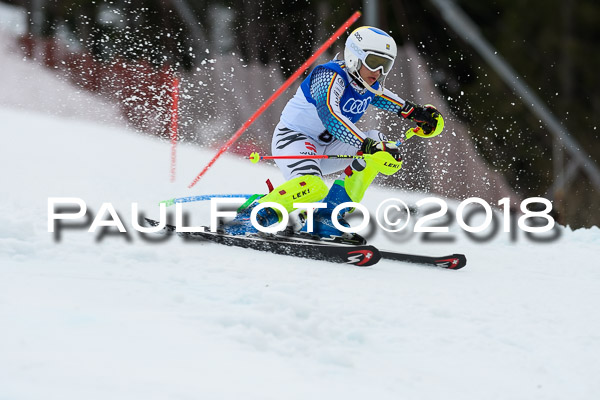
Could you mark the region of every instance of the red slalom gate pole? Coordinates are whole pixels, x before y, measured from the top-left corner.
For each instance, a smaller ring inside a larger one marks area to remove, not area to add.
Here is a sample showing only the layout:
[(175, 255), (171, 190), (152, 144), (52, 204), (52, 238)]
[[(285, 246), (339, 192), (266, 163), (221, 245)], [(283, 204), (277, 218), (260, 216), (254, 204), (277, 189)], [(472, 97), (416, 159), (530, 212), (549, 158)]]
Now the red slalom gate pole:
[(171, 163), (170, 176), (171, 182), (175, 182), (176, 170), (176, 147), (178, 139), (178, 110), (179, 88), (179, 80), (175, 75), (173, 78), (172, 85), (171, 98), (172, 96), (171, 109), (170, 131), (171, 135)]
[(291, 77), (286, 80), (284, 84), (265, 101), (261, 106), (238, 130), (218, 151), (212, 159), (195, 178), (187, 188), (192, 188), (216, 161), (243, 133), (285, 90), (303, 73), (309, 68), (312, 63), (338, 39), (348, 27), (352, 25), (361, 15), (358, 10), (306, 61), (301, 66)]

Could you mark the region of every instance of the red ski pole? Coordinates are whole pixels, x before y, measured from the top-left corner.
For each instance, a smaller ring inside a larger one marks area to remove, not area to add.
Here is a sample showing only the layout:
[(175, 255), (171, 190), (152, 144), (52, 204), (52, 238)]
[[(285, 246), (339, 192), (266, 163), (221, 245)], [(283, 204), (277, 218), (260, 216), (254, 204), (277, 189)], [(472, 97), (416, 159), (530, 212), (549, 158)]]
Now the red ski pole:
[(238, 130), (218, 151), (212, 159), (195, 178), (187, 188), (192, 188), (216, 161), (243, 133), (285, 90), (302, 74), (308, 69), (313, 62), (335, 42), (343, 33), (351, 25), (360, 17), (361, 13), (358, 10), (306, 61), (301, 66), (291, 77), (286, 80), (284, 84), (265, 101), (261, 106)]

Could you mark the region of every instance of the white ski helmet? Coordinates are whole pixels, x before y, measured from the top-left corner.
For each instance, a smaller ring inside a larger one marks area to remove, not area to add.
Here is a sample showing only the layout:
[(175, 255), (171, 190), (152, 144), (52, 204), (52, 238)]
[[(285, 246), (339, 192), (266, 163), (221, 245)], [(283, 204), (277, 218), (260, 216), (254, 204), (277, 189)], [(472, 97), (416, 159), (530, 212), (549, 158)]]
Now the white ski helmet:
[[(377, 28), (368, 26), (364, 26), (358, 28), (351, 33), (347, 39), (345, 44), (344, 57), (347, 71), (367, 89), (378, 95), (383, 94), (383, 85), (386, 77), (392, 67), (397, 54), (397, 47), (393, 38), (385, 32)], [(379, 90), (374, 89), (360, 76), (359, 71), (362, 65), (372, 71), (380, 70), (381, 74), (378, 80), (380, 84)]]

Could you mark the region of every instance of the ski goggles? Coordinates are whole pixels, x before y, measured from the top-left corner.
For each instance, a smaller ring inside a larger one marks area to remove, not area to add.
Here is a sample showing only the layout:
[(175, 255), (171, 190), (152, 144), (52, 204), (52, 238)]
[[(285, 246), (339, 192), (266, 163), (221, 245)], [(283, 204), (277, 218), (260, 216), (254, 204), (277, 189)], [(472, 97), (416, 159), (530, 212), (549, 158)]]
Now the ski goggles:
[(377, 71), (377, 70), (381, 69), (383, 74), (388, 74), (392, 67), (394, 62), (392, 58), (380, 54), (367, 51), (364, 60), (363, 64), (364, 64), (366, 68), (373, 72)]

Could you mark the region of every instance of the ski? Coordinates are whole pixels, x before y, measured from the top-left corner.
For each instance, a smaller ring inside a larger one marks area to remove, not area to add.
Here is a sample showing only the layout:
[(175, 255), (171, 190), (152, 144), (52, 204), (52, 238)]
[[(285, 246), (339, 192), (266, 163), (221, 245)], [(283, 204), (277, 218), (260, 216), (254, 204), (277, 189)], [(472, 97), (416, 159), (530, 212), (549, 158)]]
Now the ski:
[[(457, 270), (466, 266), (466, 256), (462, 254), (455, 254), (439, 257), (435, 257), (411, 254), (407, 254), (383, 250), (379, 250), (382, 259), (411, 263), (421, 265), (438, 267)], [(296, 241), (302, 241), (316, 243), (331, 243), (353, 245), (364, 244), (364, 242), (361, 243), (341, 237), (337, 237), (328, 239), (319, 238), (318, 236), (303, 232), (297, 233), (291, 233), (287, 231), (282, 231), (273, 236), (277, 238), (290, 238)]]
[[(186, 239), (209, 241), (223, 245), (247, 248), (279, 254), (300, 257), (310, 259), (352, 264), (363, 267), (373, 265), (382, 259), (416, 264), (454, 270), (460, 269), (466, 266), (467, 261), (465, 255), (459, 254), (437, 257), (401, 253), (385, 250), (380, 250), (373, 246), (364, 244), (359, 244), (340, 238), (334, 238), (330, 240), (318, 239), (313, 235), (305, 233), (297, 233), (293, 234), (281, 232), (274, 234), (256, 234), (244, 236), (234, 236), (219, 232), (210, 232), (208, 227), (204, 227), (205, 232), (176, 232), (176, 226), (166, 224), (164, 231), (174, 233)], [(158, 226), (159, 222), (146, 218), (147, 222), (152, 226)]]
[[(204, 232), (177, 232), (174, 225), (165, 225), (164, 231), (177, 234), (185, 239), (207, 241), (225, 245), (251, 249), (278, 254), (339, 263), (344, 263), (364, 267), (376, 264), (381, 258), (379, 250), (373, 246), (367, 245), (353, 245), (302, 240), (272, 235), (258, 235), (234, 236), (219, 232), (210, 232), (206, 226)], [(146, 218), (147, 222), (152, 226), (158, 226), (159, 222)]]
[(466, 256), (462, 254), (453, 254), (448, 256), (436, 257), (400, 253), (382, 250), (379, 251), (383, 260), (392, 260), (425, 265), (457, 270), (466, 266)]

